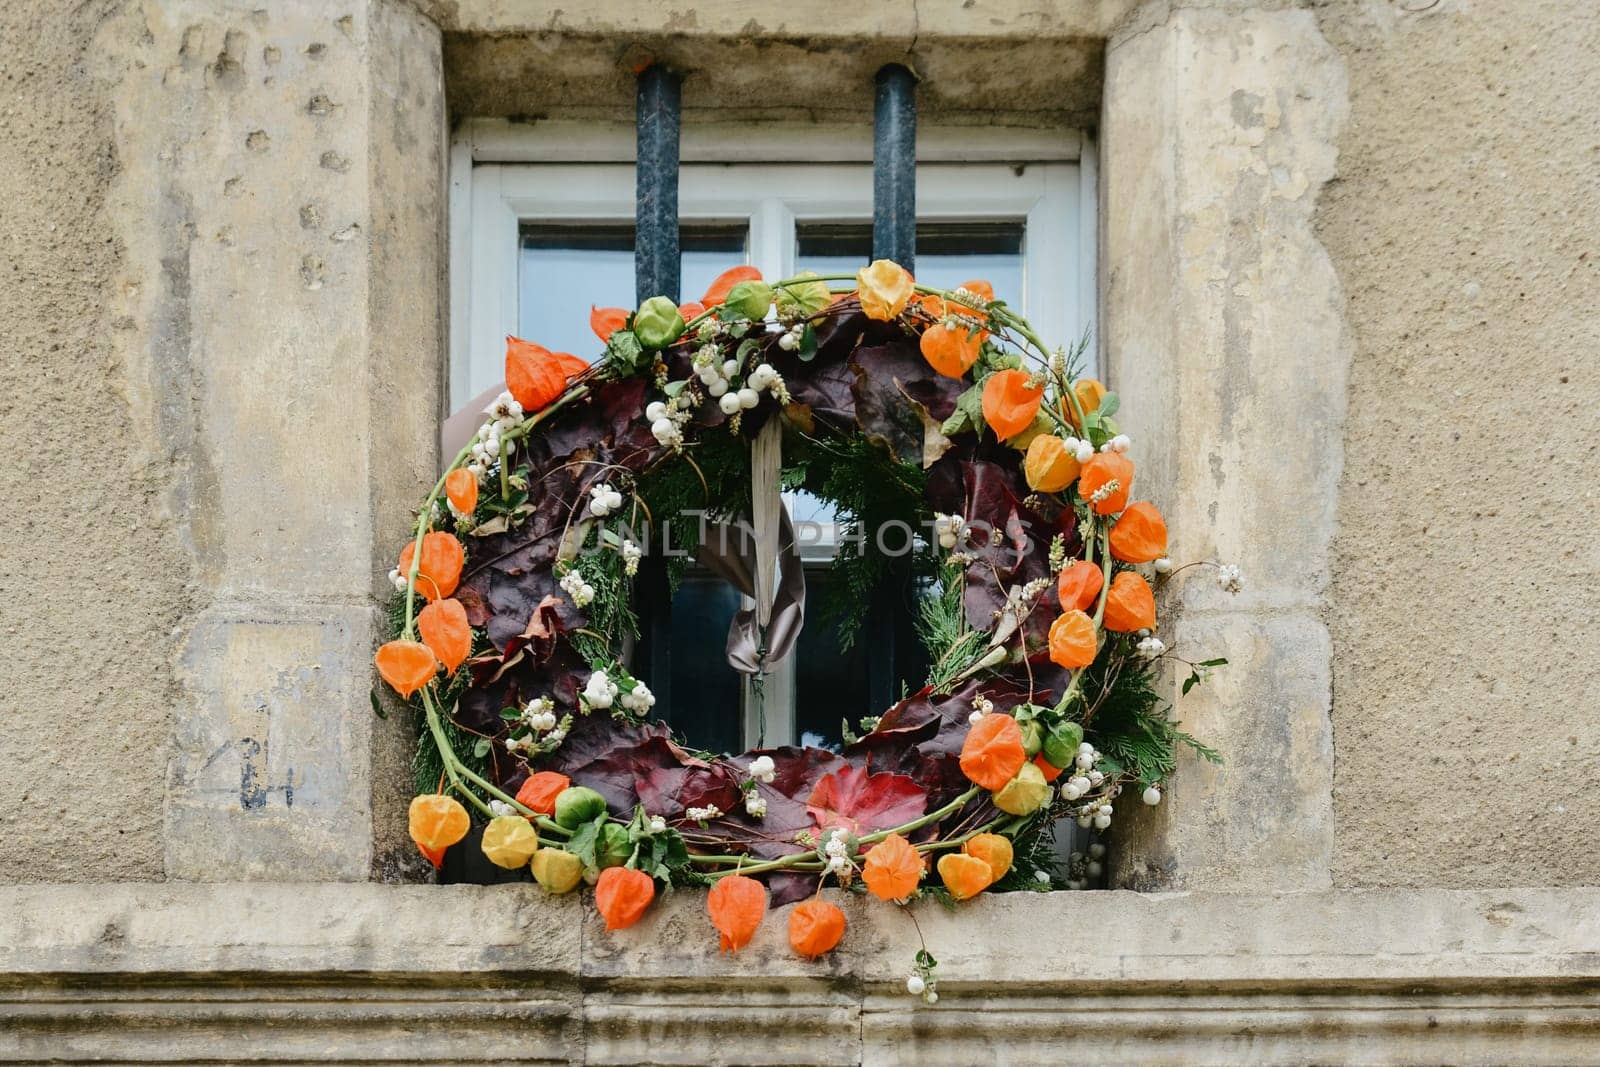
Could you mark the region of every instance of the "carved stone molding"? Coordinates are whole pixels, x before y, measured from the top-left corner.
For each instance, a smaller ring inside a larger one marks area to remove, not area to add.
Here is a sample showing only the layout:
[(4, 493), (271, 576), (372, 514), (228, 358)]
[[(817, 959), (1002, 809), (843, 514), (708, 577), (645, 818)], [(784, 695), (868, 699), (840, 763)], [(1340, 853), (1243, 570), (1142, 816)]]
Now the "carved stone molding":
[(1600, 890), (1360, 891), (1274, 895), (1089, 893), (1003, 896), (967, 904), (958, 918), (931, 904), (915, 911), (940, 968), (941, 1003), (929, 1009), (900, 990), (918, 937), (911, 921), (874, 901), (845, 899), (852, 926), (842, 950), (813, 965), (787, 953), (783, 911), (769, 918), (752, 947), (736, 956), (720, 955), (699, 894), (677, 893), (634, 929), (607, 935), (578, 898), (550, 899), (534, 886), (255, 885), (29, 886), (0, 889), (0, 1062), (113, 1063), (732, 1063), (911, 1064), (1036, 1063), (1075, 1054), (1136, 1063), (1600, 1063)]

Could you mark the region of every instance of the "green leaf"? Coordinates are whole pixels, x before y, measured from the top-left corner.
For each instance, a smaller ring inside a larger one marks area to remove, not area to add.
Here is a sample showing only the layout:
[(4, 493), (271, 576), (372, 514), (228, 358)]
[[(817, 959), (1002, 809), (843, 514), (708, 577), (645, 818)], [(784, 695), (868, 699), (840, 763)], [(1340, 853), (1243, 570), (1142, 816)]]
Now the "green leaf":
[(481, 758), (487, 756), (492, 747), (492, 741), (488, 738), (479, 738), (474, 745), (473, 751), (476, 758)]
[(1181, 689), (1181, 695), (1187, 695), (1193, 687), (1201, 682), (1201, 677), (1197, 674), (1191, 674), (1183, 683)]
[(1229, 661), (1225, 658), (1219, 657), (1198, 662), (1198, 666), (1211, 667), (1226, 665)]
[(816, 355), (818, 348), (818, 344), (815, 331), (811, 324), (807, 323), (803, 331), (800, 344), (795, 353), (802, 362), (810, 362)]
[(970, 428), (976, 431), (984, 426), (982, 411), (982, 387), (975, 384), (957, 397), (955, 412), (942, 424), (941, 431), (947, 438)]
[(629, 328), (613, 331), (607, 343), (606, 350), (607, 357), (620, 368), (629, 372), (637, 371), (646, 360), (646, 352), (637, 335)]
[(515, 707), (507, 707), (500, 710), (499, 715), (503, 720), (519, 720), (522, 716), (520, 709)]
[(745, 338), (737, 347), (735, 351), (735, 357), (741, 364), (760, 349), (760, 341), (755, 338)]
[(670, 381), (661, 390), (669, 397), (675, 397), (679, 395), (687, 385), (689, 381), (685, 380)]
[(1120, 406), (1120, 396), (1114, 391), (1109, 391), (1103, 395), (1097, 411), (1101, 419), (1108, 418), (1116, 413)]

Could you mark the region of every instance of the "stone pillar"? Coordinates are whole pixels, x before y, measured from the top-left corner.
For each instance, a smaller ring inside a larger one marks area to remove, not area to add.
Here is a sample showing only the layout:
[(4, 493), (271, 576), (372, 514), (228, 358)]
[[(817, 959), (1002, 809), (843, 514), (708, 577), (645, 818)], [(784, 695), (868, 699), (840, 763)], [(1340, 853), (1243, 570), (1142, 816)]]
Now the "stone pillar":
[(350, 880), (367, 878), (374, 867), (375, 812), (394, 811), (372, 788), (377, 764), (397, 797), (406, 789), (400, 728), (375, 718), (369, 698), (371, 654), (379, 636), (383, 562), (404, 538), (407, 508), (433, 474), (440, 381), (444, 116), (440, 35), (433, 25), (400, 0), (181, 1), (140, 5), (107, 22), (101, 33), (113, 86), (118, 174), (113, 186), (127, 275), (121, 288), (133, 326), (121, 343), (140, 347), (153, 376), (143, 404), (179, 472), (172, 504), (197, 564), (199, 615), (185, 622), (166, 803), (165, 872), (172, 879)]
[[(1216, 767), (1186, 758), (1157, 810), (1127, 797), (1114, 881), (1123, 887), (1303, 890), (1329, 886), (1332, 843), (1331, 647), (1322, 611), (1339, 473), (1348, 343), (1341, 288), (1312, 225), (1317, 192), (1334, 173), (1336, 140), (1347, 112), (1344, 69), (1309, 12), (1161, 2), (1146, 5), (1108, 42), (1101, 170), (1105, 345), (1111, 384), (1128, 398), (1122, 418), (1141, 466), (1134, 496), (1160, 501), (1168, 519), (1174, 560), (1216, 559), (1241, 564), (1247, 585), (1239, 597), (1224, 594), (1203, 570), (1186, 572), (1164, 604), (1177, 623), (1160, 634), (1177, 653), (1194, 661), (1222, 654), (1231, 663), (1180, 702), (1184, 727), (1222, 750), (1227, 761)], [(1174, 700), (1186, 670), (1169, 678)]]

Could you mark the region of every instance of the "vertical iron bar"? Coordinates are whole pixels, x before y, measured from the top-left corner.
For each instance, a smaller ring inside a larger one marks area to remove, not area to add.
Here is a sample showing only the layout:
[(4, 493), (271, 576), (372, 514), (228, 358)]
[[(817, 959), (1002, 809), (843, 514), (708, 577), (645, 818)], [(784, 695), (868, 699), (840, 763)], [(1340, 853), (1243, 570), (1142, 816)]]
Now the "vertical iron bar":
[(653, 64), (638, 75), (637, 110), (636, 203), (636, 295), (639, 302), (661, 294), (678, 301), (680, 293), (680, 241), (678, 211), (681, 104), (681, 76), (661, 66)]
[[(637, 302), (662, 294), (677, 302), (680, 296), (679, 164), (680, 160), (681, 76), (661, 66), (653, 64), (639, 74), (637, 85), (636, 221), (635, 252)], [(637, 586), (643, 623), (643, 646), (637, 659), (643, 660), (643, 671), (664, 718), (685, 725), (682, 715), (674, 715), (672, 695), (672, 600), (662, 530), (652, 531), (652, 550), (643, 558)]]
[(915, 203), (915, 156), (916, 132), (915, 78), (905, 66), (891, 63), (880, 69), (876, 77), (874, 139), (874, 182), (873, 259), (890, 259), (914, 273), (916, 208)]
[[(873, 259), (890, 259), (910, 271), (915, 271), (916, 199), (915, 195), (916, 133), (915, 77), (907, 67), (892, 63), (878, 70), (875, 83), (874, 152)], [(899, 679), (911, 673), (913, 642), (905, 633), (915, 595), (911, 576), (904, 568), (892, 568), (873, 591), (866, 618), (869, 637), (867, 664), (869, 698), (873, 708), (886, 709), (900, 697)]]

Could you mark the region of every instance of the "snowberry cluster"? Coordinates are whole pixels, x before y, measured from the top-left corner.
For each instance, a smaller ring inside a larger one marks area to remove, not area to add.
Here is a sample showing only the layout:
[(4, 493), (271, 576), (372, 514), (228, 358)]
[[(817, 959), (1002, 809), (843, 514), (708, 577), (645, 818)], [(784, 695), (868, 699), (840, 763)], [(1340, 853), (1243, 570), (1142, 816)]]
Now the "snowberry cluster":
[(507, 391), (500, 394), (483, 412), (490, 418), (480, 429), (471, 447), (469, 459), (466, 468), (482, 482), (490, 469), (499, 462), (503, 451), (507, 454), (514, 450), (515, 442), (503, 434), (519, 425), (523, 415), (523, 410), (519, 402)]
[(1104, 873), (1103, 859), (1106, 853), (1106, 846), (1102, 843), (1096, 842), (1088, 846), (1087, 853), (1074, 851), (1068, 856), (1068, 876), (1065, 883), (1068, 890), (1082, 890), (1088, 888), (1091, 882), (1098, 880)]
[(799, 350), (803, 343), (806, 324), (803, 320), (795, 322), (780, 333), (776, 342), (779, 348), (787, 352), (794, 352)]
[(965, 520), (959, 515), (935, 513), (934, 520), (934, 532), (941, 548), (947, 551), (953, 550), (964, 542), (967, 532)]
[(643, 682), (635, 681), (632, 689), (621, 695), (620, 702), (625, 709), (637, 715), (645, 714), (655, 705), (656, 699), (653, 694)]
[(1152, 635), (1141, 637), (1136, 647), (1138, 655), (1147, 660), (1155, 660), (1165, 653), (1167, 647), (1161, 639)]
[(652, 402), (646, 407), (646, 418), (651, 424), (652, 433), (659, 443), (666, 447), (673, 448), (681, 444), (683, 438), (682, 427), (688, 422), (690, 415), (688, 407), (679, 405), (679, 401), (690, 395), (688, 389), (665, 402), (658, 401)]
[(1105, 442), (1101, 447), (1100, 451), (1104, 453), (1126, 453), (1131, 446), (1131, 440), (1127, 435), (1117, 434)]
[(703, 822), (719, 818), (724, 814), (718, 806), (713, 803), (704, 807), (688, 807), (685, 811), (685, 816), (688, 820), (696, 822)]
[(836, 875), (841, 876), (853, 866), (850, 856), (850, 846), (848, 836), (843, 830), (836, 829), (827, 835), (823, 845), (823, 852), (829, 871)]
[(594, 600), (596, 593), (594, 587), (587, 581), (579, 570), (573, 569), (561, 577), (559, 584), (562, 589), (577, 608), (585, 608)]
[(1231, 594), (1237, 594), (1242, 590), (1243, 584), (1241, 568), (1231, 563), (1218, 566), (1216, 578), (1218, 585), (1222, 590)]
[(590, 501), (587, 510), (592, 517), (603, 518), (620, 509), (622, 505), (622, 494), (609, 483), (603, 482), (590, 488)]
[(582, 693), (582, 698), (589, 708), (597, 710), (609, 709), (619, 694), (619, 686), (610, 679), (606, 671), (597, 669), (590, 676)]
[(973, 711), (969, 714), (969, 723), (975, 725), (986, 715), (994, 712), (994, 704), (990, 699), (980, 694), (972, 700)]
[(637, 574), (643, 553), (641, 548), (631, 540), (625, 539), (621, 542), (620, 551), (623, 560), (625, 576), (633, 577)]
[(548, 696), (540, 696), (529, 701), (522, 707), (522, 719), (531, 729), (541, 732), (545, 732), (555, 729), (557, 724), (554, 701)]

